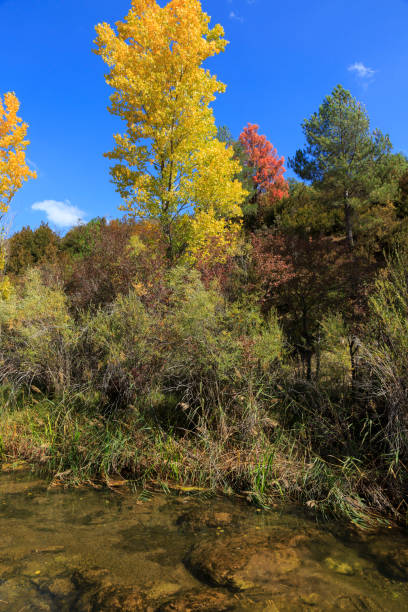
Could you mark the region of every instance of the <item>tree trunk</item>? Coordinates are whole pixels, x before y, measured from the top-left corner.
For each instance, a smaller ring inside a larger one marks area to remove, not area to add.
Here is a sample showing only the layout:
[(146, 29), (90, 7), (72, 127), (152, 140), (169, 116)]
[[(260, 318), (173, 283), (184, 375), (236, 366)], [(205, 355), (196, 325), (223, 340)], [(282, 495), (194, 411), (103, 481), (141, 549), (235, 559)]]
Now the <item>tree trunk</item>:
[(354, 243), (352, 223), (352, 216), (353, 210), (349, 203), (348, 199), (348, 195), (346, 192), (346, 197), (344, 205), (345, 222), (346, 230), (346, 234), (348, 245), (351, 252), (354, 248)]

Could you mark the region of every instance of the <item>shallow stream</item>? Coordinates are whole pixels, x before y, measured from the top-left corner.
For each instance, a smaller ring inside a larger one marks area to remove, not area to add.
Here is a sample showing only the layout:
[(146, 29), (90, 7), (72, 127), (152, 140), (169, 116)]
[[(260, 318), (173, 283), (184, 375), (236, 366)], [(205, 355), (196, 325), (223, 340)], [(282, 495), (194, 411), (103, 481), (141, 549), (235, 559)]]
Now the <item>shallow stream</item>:
[(56, 611), (85, 612), (142, 610), (148, 612), (227, 611), (368, 610), (381, 611), (408, 610), (408, 536), (397, 529), (367, 534), (333, 524), (317, 524), (315, 519), (289, 509), (264, 512), (234, 499), (155, 494), (140, 496), (122, 487), (117, 491), (84, 489), (68, 490), (48, 488), (46, 483), (24, 472), (0, 472), (0, 612)]

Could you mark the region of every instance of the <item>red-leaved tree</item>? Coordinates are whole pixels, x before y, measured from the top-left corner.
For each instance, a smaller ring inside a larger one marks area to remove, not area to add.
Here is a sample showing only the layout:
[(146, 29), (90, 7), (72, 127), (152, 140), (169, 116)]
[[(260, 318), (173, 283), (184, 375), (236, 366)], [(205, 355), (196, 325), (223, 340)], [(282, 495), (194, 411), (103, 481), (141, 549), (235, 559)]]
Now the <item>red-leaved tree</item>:
[(247, 163), (253, 170), (253, 179), (255, 190), (255, 197), (260, 205), (269, 206), (287, 196), (288, 194), (288, 184), (284, 177), (285, 170), (284, 163), (284, 157), (278, 157), (276, 149), (272, 145), (265, 136), (258, 133), (259, 126), (254, 124), (249, 123), (243, 130), (240, 136), (240, 141), (244, 149), (248, 159)]
[(263, 299), (265, 310), (275, 307), (280, 315), (280, 319), (289, 341), (301, 357), (306, 369), (305, 375), (310, 379), (312, 375), (312, 358), (316, 351), (316, 345), (321, 321), (328, 312), (339, 312), (341, 307), (349, 303), (350, 289), (350, 254), (344, 241), (338, 241), (328, 236), (314, 237), (298, 233), (286, 234), (279, 234), (269, 229), (252, 235), (252, 254), (255, 271), (259, 285), (264, 295)]

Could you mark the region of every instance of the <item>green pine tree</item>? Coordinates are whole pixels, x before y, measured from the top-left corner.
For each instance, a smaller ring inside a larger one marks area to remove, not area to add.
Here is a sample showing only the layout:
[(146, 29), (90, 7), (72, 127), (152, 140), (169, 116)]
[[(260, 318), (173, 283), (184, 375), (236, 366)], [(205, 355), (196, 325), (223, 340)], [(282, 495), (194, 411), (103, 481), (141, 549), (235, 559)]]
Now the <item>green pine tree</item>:
[(289, 160), (289, 165), (302, 179), (311, 181), (314, 186), (324, 190), (326, 203), (331, 206), (343, 207), (345, 231), (350, 250), (354, 248), (354, 224), (355, 214), (367, 201), (371, 192), (378, 186), (378, 174), (391, 150), (391, 144), (388, 136), (383, 134), (378, 130), (371, 131), (369, 118), (363, 105), (339, 84), (333, 91), (331, 95), (327, 96), (317, 112), (303, 122), (302, 126), (307, 144), (305, 149), (297, 151), (294, 158)]

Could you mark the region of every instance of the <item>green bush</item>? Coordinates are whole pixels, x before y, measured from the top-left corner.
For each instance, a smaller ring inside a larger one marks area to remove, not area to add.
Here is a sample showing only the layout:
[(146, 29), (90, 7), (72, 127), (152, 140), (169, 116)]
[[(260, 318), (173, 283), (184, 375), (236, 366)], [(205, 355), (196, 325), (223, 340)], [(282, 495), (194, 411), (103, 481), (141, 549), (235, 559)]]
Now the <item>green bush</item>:
[(136, 293), (132, 291), (128, 296), (119, 296), (112, 305), (84, 315), (81, 319), (82, 328), (81, 361), (84, 365), (83, 375), (85, 384), (94, 390), (100, 391), (105, 399), (104, 403), (110, 411), (117, 407), (124, 407), (134, 401), (136, 396), (145, 396), (157, 372), (158, 364), (155, 360), (155, 337), (156, 327), (154, 318), (149, 314)]
[(2, 382), (12, 381), (19, 385), (33, 383), (49, 393), (61, 394), (70, 387), (73, 381), (73, 371), (75, 346), (78, 340), (78, 332), (69, 312), (66, 297), (60, 289), (45, 286), (38, 271), (31, 269), (18, 290), (13, 291), (9, 299), (0, 301), (1, 352), (0, 375)]
[(384, 450), (393, 464), (408, 461), (408, 272), (408, 250), (401, 249), (390, 260), (386, 268), (380, 275), (376, 283), (374, 292), (370, 298), (370, 334), (362, 354), (365, 373), (363, 385), (366, 394), (376, 407), (375, 417), (382, 425), (384, 434), (382, 437)]
[(0, 323), (2, 331), (2, 381), (10, 380), (19, 386), (32, 383), (48, 393), (61, 396), (67, 392), (89, 391), (98, 394), (101, 410), (106, 413), (129, 406), (159, 414), (163, 409), (169, 422), (178, 423), (180, 415), (184, 415), (183, 420), (198, 423), (193, 415), (214, 415), (221, 405), (224, 411), (242, 405), (242, 397), (253, 398), (259, 389), (273, 384), (283, 356), (283, 339), (276, 315), (271, 314), (265, 322), (258, 306), (250, 302), (231, 305), (222, 297), (216, 286), (205, 288), (197, 271), (180, 266), (169, 272), (167, 280), (167, 297), (164, 301), (161, 295), (144, 303), (142, 293), (133, 290), (126, 296), (121, 295), (109, 306), (86, 312), (75, 318), (69, 313), (67, 301), (62, 291), (45, 285), (38, 271), (31, 271), (9, 300), (0, 302)]

